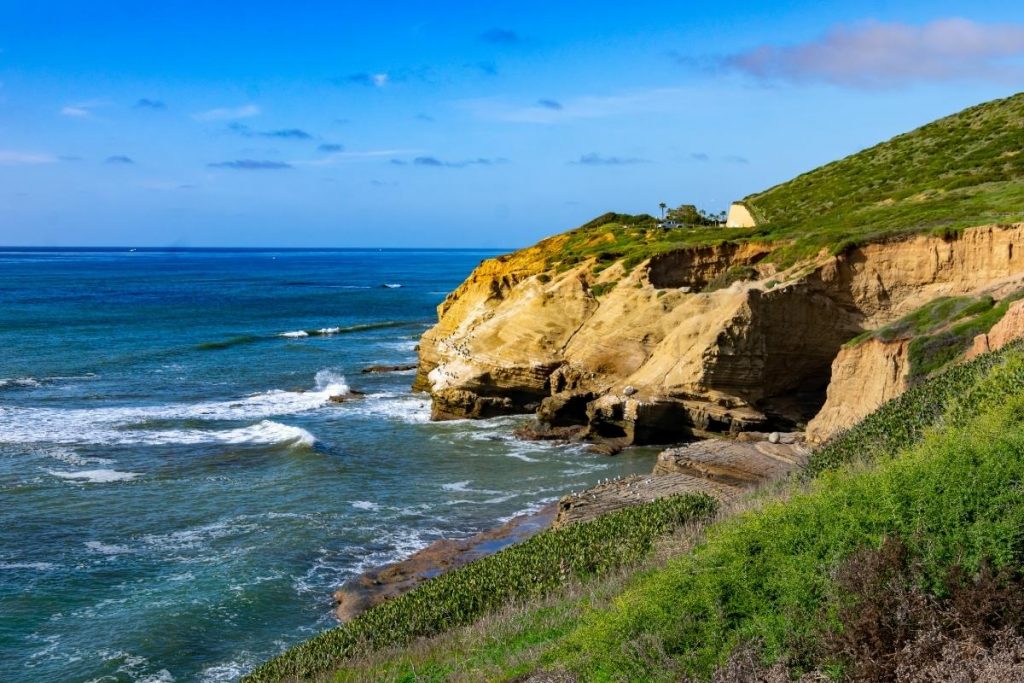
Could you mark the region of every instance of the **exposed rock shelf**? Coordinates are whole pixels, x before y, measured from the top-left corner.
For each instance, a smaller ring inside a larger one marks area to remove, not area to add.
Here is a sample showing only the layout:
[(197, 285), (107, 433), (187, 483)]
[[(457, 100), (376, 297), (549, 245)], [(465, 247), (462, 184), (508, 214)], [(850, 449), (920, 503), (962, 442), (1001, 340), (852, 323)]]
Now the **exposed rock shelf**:
[(559, 502), (555, 526), (590, 520), (615, 510), (669, 496), (690, 493), (706, 493), (721, 500), (733, 499), (764, 484), (783, 479), (796, 469), (805, 465), (809, 451), (804, 444), (803, 434), (748, 434), (742, 439), (709, 439), (666, 450), (660, 453), (652, 475), (636, 475), (607, 482), (579, 493), (564, 496)]

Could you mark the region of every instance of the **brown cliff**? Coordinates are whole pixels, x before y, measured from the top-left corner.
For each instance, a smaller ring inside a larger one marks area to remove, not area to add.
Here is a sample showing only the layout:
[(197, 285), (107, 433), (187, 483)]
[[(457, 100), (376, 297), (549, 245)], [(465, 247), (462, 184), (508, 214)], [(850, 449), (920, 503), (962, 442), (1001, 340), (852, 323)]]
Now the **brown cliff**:
[(863, 245), (836, 255), (821, 254), (780, 271), (771, 263), (770, 246), (753, 242), (694, 247), (663, 253), (628, 270), (622, 260), (600, 271), (592, 258), (560, 270), (556, 258), (562, 243), (558, 237), (508, 256), (487, 260), (439, 307), (439, 322), (422, 337), (416, 388), (432, 393), (435, 419), (536, 412), (553, 424), (585, 424), (595, 436), (641, 443), (663, 443), (708, 433), (797, 426), (809, 420), (822, 405), (833, 373), (838, 382), (829, 390), (826, 416), (811, 424), (816, 435), (828, 435), (900, 392), (905, 384), (901, 349), (875, 346), (841, 354), (842, 345), (863, 330), (883, 326), (937, 297), (975, 293), (1022, 280), (1024, 260), (1014, 248), (1024, 236), (1024, 225), (975, 227), (953, 236), (918, 236)]

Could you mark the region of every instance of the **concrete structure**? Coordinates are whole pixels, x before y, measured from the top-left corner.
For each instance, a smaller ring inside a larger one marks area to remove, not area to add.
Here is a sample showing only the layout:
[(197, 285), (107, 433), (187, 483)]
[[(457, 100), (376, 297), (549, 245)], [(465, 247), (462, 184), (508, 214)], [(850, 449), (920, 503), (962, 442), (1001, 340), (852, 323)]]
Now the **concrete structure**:
[(745, 205), (735, 202), (730, 205), (726, 221), (726, 227), (731, 228), (747, 228), (756, 226), (756, 222), (748, 208)]

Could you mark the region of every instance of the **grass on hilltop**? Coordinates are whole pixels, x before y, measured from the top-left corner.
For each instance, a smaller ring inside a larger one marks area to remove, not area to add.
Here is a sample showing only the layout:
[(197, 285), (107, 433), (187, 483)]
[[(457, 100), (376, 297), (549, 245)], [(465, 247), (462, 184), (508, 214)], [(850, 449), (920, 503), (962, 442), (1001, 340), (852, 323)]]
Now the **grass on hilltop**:
[(775, 244), (770, 260), (786, 266), (825, 250), (836, 255), (853, 246), (919, 233), (951, 236), (970, 226), (1024, 222), (1024, 93), (974, 106), (792, 179), (742, 200), (758, 221), (757, 227), (744, 229), (717, 227), (660, 229), (654, 216), (607, 213), (561, 236), (548, 258), (549, 267), (564, 270), (593, 258), (596, 272), (620, 261), (628, 272), (653, 255), (690, 247), (749, 241)]

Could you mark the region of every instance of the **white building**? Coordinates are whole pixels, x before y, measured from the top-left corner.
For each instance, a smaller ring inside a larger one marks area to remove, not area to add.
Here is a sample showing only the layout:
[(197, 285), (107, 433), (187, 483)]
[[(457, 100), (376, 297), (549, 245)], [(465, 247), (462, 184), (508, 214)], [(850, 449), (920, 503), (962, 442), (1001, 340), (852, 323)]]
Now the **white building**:
[(747, 228), (756, 226), (756, 221), (747, 207), (743, 203), (735, 202), (730, 205), (727, 216), (726, 223), (726, 227), (731, 228)]

